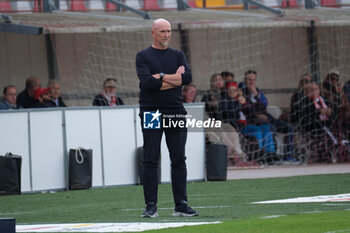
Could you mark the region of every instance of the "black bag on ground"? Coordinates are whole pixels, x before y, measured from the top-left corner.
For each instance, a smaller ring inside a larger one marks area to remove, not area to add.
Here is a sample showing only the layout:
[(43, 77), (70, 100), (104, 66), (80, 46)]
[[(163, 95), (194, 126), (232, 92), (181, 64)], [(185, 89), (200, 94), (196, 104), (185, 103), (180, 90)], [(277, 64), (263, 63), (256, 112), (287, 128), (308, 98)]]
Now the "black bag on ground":
[(70, 149), (69, 154), (69, 189), (74, 190), (83, 189), (87, 189), (91, 187), (92, 185), (92, 150), (90, 149), (79, 148), (77, 149)]
[(220, 144), (211, 144), (207, 146), (206, 157), (206, 162), (207, 180), (212, 181), (222, 181), (226, 180), (227, 176), (227, 149), (226, 145)]
[(22, 157), (17, 155), (13, 155), (10, 153), (8, 153), (4, 156), (0, 156), (0, 195), (20, 194), (21, 192), (21, 171)]

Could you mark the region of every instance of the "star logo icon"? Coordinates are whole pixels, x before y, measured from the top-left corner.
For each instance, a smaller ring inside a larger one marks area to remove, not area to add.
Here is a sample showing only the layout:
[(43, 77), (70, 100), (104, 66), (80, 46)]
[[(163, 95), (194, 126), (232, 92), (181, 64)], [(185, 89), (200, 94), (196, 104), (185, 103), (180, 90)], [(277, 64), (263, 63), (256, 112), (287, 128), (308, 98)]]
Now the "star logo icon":
[(154, 120), (160, 121), (159, 120), (159, 116), (161, 116), (161, 113), (159, 113), (159, 108), (156, 112), (151, 114), (153, 117), (151, 120), (152, 123)]

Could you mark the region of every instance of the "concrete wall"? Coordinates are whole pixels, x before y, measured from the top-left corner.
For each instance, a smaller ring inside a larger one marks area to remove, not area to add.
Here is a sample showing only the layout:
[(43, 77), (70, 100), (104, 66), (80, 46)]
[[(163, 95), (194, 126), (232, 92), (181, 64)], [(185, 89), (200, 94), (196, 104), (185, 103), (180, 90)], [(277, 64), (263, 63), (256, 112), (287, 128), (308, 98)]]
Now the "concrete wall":
[(48, 70), (45, 37), (44, 35), (34, 36), (20, 34), (0, 32), (0, 85), (1, 93), (4, 86), (11, 84), (16, 86), (18, 92), (24, 89), (26, 77), (35, 76), (39, 78), (43, 85), (47, 85), (49, 78)]

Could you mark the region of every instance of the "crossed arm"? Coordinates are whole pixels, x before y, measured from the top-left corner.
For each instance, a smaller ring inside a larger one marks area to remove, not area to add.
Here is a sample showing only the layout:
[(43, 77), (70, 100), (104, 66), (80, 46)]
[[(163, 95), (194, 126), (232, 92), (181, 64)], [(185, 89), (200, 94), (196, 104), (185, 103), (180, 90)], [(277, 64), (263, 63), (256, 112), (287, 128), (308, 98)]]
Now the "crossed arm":
[[(172, 74), (165, 74), (163, 78), (162, 86), (161, 86), (160, 90), (165, 90), (181, 86), (182, 82), (182, 74), (185, 73), (185, 68), (182, 64), (177, 70), (176, 73)], [(160, 74), (154, 74), (153, 77), (157, 79), (160, 79)]]

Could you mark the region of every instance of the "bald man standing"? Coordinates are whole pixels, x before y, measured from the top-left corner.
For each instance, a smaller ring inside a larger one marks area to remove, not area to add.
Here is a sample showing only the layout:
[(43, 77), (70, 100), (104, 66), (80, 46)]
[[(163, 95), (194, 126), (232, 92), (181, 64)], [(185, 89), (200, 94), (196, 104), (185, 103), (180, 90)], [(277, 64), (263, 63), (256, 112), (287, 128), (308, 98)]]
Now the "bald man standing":
[(158, 19), (153, 22), (151, 31), (153, 39), (153, 45), (138, 52), (136, 56), (136, 66), (137, 72), (140, 82), (140, 93), (139, 97), (141, 125), (143, 134), (143, 147), (144, 151), (143, 170), (143, 186), (146, 208), (140, 217), (158, 217), (157, 207), (158, 185), (158, 168), (160, 156), (160, 151), (161, 139), (164, 131), (171, 162), (171, 170), (172, 188), (175, 207), (173, 216), (198, 216), (198, 213), (188, 206), (187, 201), (187, 176), (185, 151), (185, 147), (187, 136), (187, 128), (178, 126), (174, 127), (163, 127), (161, 118), (167, 116), (173, 116), (172, 121), (174, 122), (185, 121), (186, 112), (182, 100), (182, 86), (191, 83), (192, 79), (191, 71), (182, 52), (168, 47), (171, 39), (171, 25), (166, 19)]

